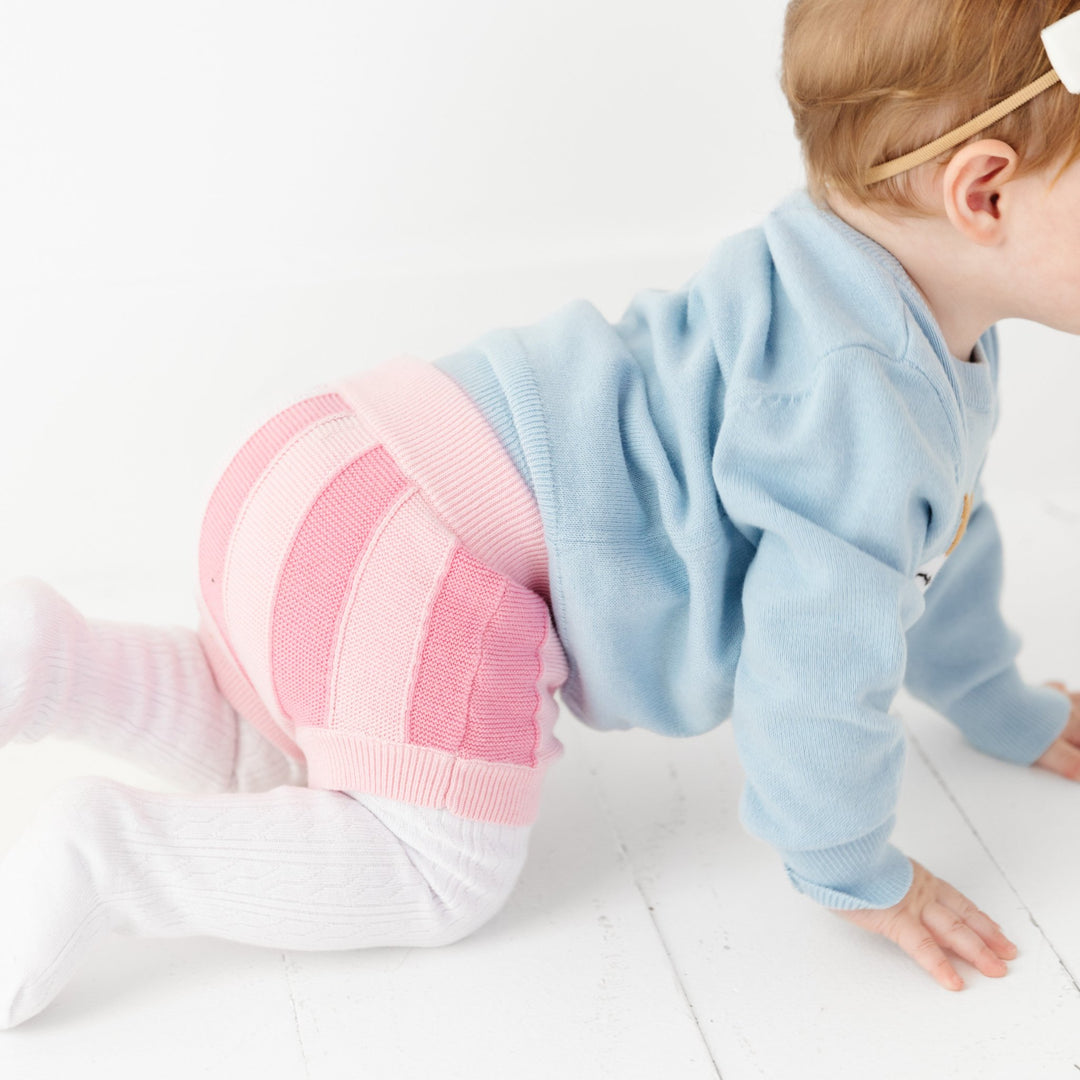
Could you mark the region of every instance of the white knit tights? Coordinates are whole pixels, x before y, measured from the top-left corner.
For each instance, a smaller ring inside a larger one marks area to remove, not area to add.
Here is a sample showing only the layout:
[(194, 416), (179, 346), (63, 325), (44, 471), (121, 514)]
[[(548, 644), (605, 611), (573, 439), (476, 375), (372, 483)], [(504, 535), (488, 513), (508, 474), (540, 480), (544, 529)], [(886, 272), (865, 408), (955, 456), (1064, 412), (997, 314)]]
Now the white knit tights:
[(485, 823), (368, 794), (306, 788), (304, 765), (291, 761), (238, 715), (218, 692), (197, 637), (192, 631), (85, 619), (58, 593), (39, 579), (22, 578), (0, 587), (0, 746), (14, 739), (33, 741), (50, 734), (75, 738), (131, 760), (199, 794), (152, 793), (101, 777), (70, 779), (45, 799), (32, 823), (0, 862), (0, 1028), (9, 1028), (37, 1014), (60, 992), (97, 936), (110, 931), (152, 937), (206, 935), (278, 949), (333, 950), (382, 945), (442, 945), (458, 940), (487, 921), (508, 898), (525, 860), (530, 828)]

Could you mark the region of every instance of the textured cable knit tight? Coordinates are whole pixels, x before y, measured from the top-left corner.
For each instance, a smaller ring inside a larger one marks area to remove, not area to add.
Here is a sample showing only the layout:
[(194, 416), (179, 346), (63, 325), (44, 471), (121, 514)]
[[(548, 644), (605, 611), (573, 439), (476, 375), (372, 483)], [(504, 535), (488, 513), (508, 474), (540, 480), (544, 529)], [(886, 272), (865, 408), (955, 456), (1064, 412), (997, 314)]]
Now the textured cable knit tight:
[(0, 587), (0, 742), (33, 741), (52, 734), (79, 740), (124, 757), (200, 794), (151, 793), (108, 779), (87, 777), (66, 782), (44, 800), (29, 828), (0, 861), (0, 1028), (15, 1026), (43, 1009), (71, 978), (92, 942), (105, 931), (154, 937), (205, 935), (273, 948), (332, 950), (381, 945), (441, 945), (460, 939), (487, 921), (506, 900), (524, 864), (530, 827), (495, 825), (382, 797), (304, 787), (304, 770), (256, 732), (218, 693), (194, 632), (84, 619), (57, 591), (35, 579), (20, 579)]

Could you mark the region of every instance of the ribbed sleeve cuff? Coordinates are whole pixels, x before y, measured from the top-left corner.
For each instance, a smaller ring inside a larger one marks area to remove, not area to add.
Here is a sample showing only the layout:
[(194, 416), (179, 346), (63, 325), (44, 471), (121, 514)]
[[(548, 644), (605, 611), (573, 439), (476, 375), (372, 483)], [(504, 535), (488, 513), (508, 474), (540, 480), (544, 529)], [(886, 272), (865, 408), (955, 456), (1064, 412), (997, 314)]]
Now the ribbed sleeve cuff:
[(1070, 700), (1061, 692), (1048, 687), (1030, 687), (1022, 681), (1015, 664), (1003, 673), (977, 686), (948, 708), (947, 715), (974, 747), (989, 755), (1018, 764), (1029, 765), (1038, 759), (1064, 730), (1071, 710)]
[(781, 851), (789, 879), (797, 890), (829, 908), (848, 910), (892, 907), (906, 895), (913, 881), (913, 868), (909, 858), (887, 840), (896, 819), (891, 817), (886, 823), (872, 833), (849, 843), (830, 848), (807, 851)]

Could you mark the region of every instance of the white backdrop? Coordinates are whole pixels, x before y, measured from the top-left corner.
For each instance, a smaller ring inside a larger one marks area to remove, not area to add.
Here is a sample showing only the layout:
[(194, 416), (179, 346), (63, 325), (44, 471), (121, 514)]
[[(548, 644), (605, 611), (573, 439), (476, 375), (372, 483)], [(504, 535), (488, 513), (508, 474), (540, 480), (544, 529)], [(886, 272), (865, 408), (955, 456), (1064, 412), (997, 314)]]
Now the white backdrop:
[[(756, 223), (803, 178), (790, 118), (778, 85), (783, 0), (671, 0), (660, 6), (613, 0), (192, 0), (180, 5), (137, 0), (0, 0), (0, 568), (0, 579), (30, 573), (46, 577), (93, 614), (194, 623), (192, 592), (199, 515), (216, 473), (257, 421), (301, 391), (399, 352), (440, 356), (490, 327), (530, 322), (575, 296), (588, 296), (614, 319), (635, 290), (680, 285), (726, 234)], [(1076, 340), (1027, 324), (1011, 322), (1004, 330), (1003, 418), (986, 476), (987, 486), (1023, 486), (1043, 493), (1065, 514), (1080, 515), (1074, 401), (1080, 381)]]

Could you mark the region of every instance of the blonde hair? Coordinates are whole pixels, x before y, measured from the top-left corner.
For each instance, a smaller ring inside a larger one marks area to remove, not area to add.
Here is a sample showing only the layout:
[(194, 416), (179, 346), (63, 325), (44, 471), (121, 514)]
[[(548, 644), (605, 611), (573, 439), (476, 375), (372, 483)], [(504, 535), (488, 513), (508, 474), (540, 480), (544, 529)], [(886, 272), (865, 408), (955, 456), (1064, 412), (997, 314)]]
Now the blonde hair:
[[(823, 205), (827, 189), (851, 202), (888, 214), (928, 217), (935, 213), (918, 198), (918, 174), (945, 164), (958, 148), (950, 149), (925, 166), (873, 184), (865, 179), (868, 168), (916, 149), (987, 110), (1051, 70), (1039, 31), (1080, 7), (1078, 0), (791, 0), (785, 16), (781, 85), (793, 114), (812, 199)], [(1058, 174), (1080, 157), (1080, 98), (1058, 83), (968, 140), (1000, 139), (1019, 154), (1018, 175), (1036, 172), (1064, 159)]]

